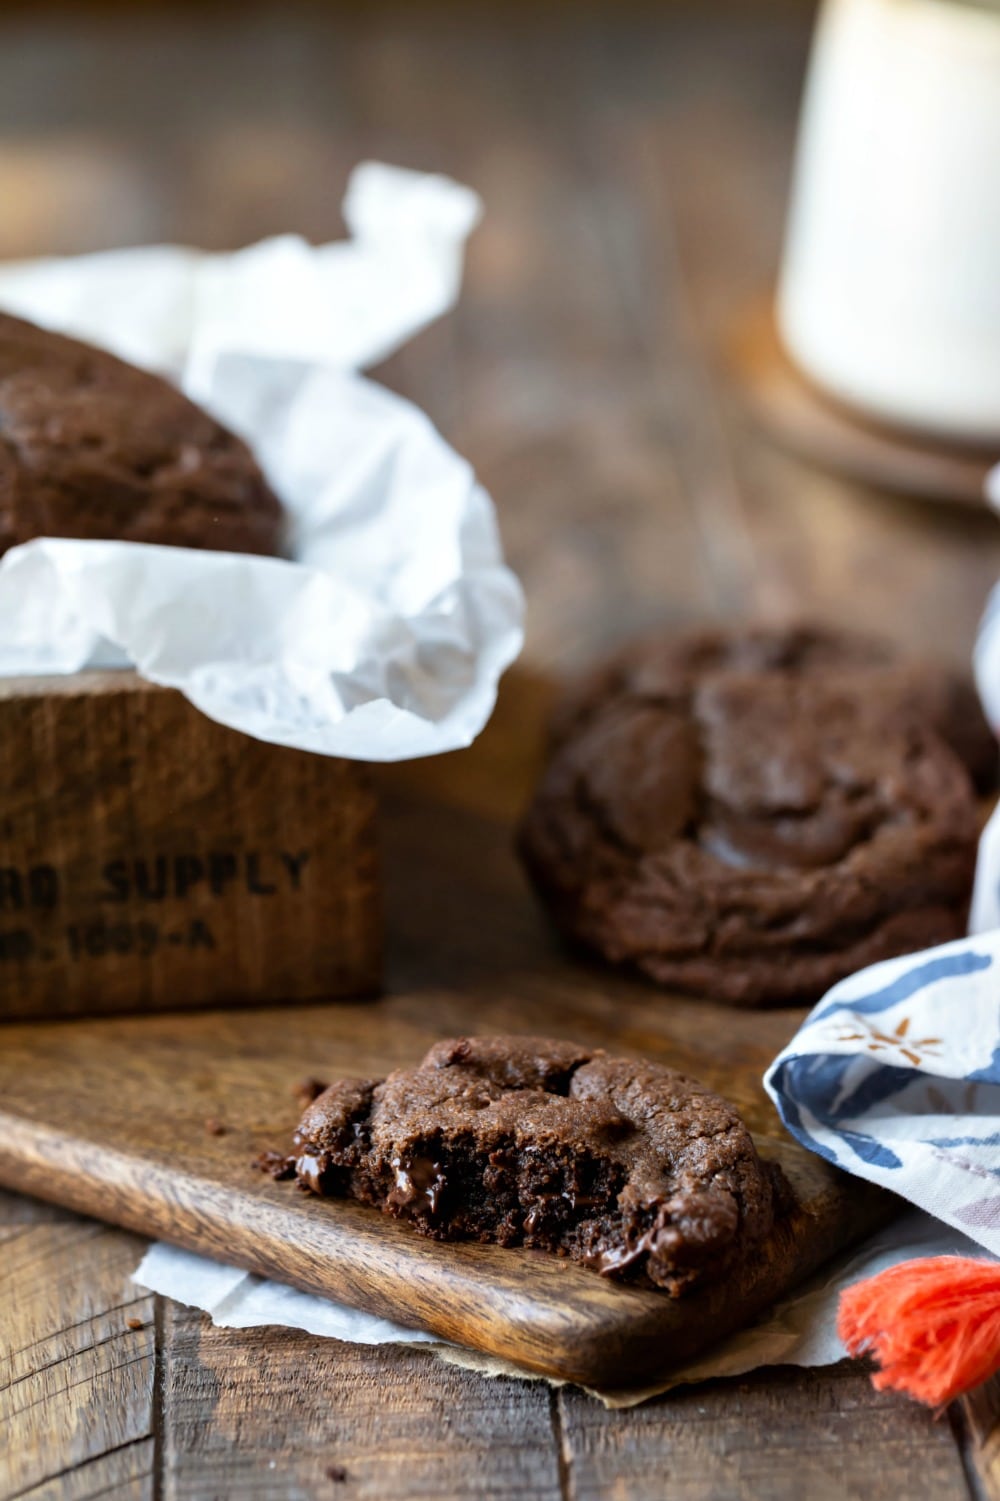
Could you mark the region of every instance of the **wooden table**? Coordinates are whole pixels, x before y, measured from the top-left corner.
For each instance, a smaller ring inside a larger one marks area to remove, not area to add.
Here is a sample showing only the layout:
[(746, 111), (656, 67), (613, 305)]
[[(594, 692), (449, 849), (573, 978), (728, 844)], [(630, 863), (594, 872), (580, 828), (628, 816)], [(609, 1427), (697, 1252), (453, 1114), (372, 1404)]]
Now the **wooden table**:
[[(489, 213), (472, 246), (462, 309), (393, 359), (383, 378), (420, 400), (496, 496), (508, 550), (530, 596), (529, 665), (546, 669), (584, 662), (610, 643), (653, 623), (808, 609), (965, 661), (986, 591), (1000, 572), (1000, 529), (988, 518), (868, 494), (773, 451), (755, 432), (725, 378), (723, 350), (732, 321), (773, 276), (810, 15), (800, 6), (527, 6), (512, 15), (474, 8), (302, 8), (276, 4), (258, 9), (56, 15), (16, 9), (0, 18), (0, 255), (24, 255), (168, 238), (222, 248), (288, 228), (321, 240), (339, 234), (338, 204), (349, 166), (366, 155), (450, 173), (482, 191)], [(0, 1492), (4, 1498), (454, 1497), (561, 1498), (1000, 1497), (1000, 1390), (989, 1388), (938, 1420), (897, 1397), (875, 1397), (863, 1372), (848, 1364), (814, 1373), (780, 1370), (688, 1391), (629, 1413), (610, 1414), (577, 1391), (472, 1376), (412, 1352), (377, 1352), (281, 1331), (218, 1332), (197, 1314), (140, 1294), (128, 1279), (143, 1247), (134, 1237), (13, 1196), (0, 1196)]]

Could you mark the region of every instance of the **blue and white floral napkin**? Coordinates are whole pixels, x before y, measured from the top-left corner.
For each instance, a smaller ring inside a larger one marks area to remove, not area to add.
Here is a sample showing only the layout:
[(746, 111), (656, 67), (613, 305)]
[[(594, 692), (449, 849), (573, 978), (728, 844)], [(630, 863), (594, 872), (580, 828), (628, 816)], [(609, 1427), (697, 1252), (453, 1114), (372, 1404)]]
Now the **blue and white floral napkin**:
[[(788, 1130), (804, 1145), (845, 1170), (890, 1189), (1000, 1257), (1000, 805), (981, 836), (967, 939), (878, 964), (849, 977), (829, 991), (767, 1072), (764, 1083)], [(980, 627), (974, 655), (975, 677), (987, 719), (1000, 737), (1000, 583), (992, 593)], [(1000, 514), (1000, 464), (986, 479), (986, 501)]]
[(813, 1010), (801, 1029), (768, 1070), (764, 1082), (788, 1130), (806, 1147), (849, 1172), (890, 1189), (1000, 1256), (1000, 931), (996, 930), (872, 966), (837, 984)]

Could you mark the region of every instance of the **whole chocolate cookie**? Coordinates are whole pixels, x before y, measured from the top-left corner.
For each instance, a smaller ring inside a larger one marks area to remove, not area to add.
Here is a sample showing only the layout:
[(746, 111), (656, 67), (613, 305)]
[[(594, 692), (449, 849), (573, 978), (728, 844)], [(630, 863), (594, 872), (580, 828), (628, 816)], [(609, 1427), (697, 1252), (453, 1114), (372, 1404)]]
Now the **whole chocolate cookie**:
[(283, 512), (246, 445), (167, 382), (131, 366), (105, 352), (0, 313), (0, 552), (37, 536), (137, 541), (235, 552), (273, 554), (282, 550)]
[(819, 649), (811, 667), (801, 635), (790, 665), (755, 656), (759, 637), (732, 638), (728, 653), (704, 636), (608, 670), (568, 704), (557, 720), (554, 750), (521, 830), (520, 849), (539, 890), (562, 929), (609, 959), (637, 966), (664, 986), (741, 1005), (806, 1004), (850, 972), (872, 962), (960, 936), (964, 929), (975, 858), (978, 816), (968, 774), (912, 697), (875, 669), (828, 663)]
[(763, 1165), (735, 1108), (690, 1079), (659, 1064), (618, 1059), (564, 1042), (527, 1036), (450, 1039), (434, 1045), (419, 1066), (378, 1080), (347, 1079), (331, 1084), (304, 1113), (296, 1135), (294, 1167), (299, 1183), (317, 1194), (352, 1197), (412, 1223), (420, 1232), (438, 1239), (467, 1239), (533, 1247), (572, 1256), (605, 1273), (680, 1293), (698, 1280), (717, 1276), (769, 1235), (778, 1205), (790, 1202), (790, 1190), (778, 1169)]

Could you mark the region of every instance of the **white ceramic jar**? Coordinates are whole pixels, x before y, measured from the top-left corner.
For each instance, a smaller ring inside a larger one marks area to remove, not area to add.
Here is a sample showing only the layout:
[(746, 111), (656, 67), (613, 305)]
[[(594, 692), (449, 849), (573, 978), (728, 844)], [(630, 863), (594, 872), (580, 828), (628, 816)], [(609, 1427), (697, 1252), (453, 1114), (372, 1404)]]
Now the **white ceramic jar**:
[(830, 393), (875, 418), (964, 442), (1000, 441), (1000, 0), (826, 0), (819, 19), (805, 96), (777, 307), (778, 326), (786, 347), (804, 372)]

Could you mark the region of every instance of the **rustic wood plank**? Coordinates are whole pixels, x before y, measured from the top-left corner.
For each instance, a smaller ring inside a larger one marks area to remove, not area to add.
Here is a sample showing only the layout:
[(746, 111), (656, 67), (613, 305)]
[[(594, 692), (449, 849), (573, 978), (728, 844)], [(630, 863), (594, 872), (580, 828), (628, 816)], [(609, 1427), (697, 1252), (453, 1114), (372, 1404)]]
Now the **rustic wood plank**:
[(171, 1501), (212, 1501), (219, 1496), (301, 1499), (340, 1495), (382, 1501), (389, 1497), (482, 1498), (504, 1501), (559, 1501), (560, 1487), (548, 1388), (541, 1384), (486, 1378), (437, 1363), (429, 1353), (389, 1348), (376, 1351), (294, 1332), (218, 1330), (196, 1313), (170, 1307), (166, 1318), (166, 1376), (169, 1391), (164, 1434), (164, 1494)]
[(54, 1475), (39, 1486), (17, 1493), (16, 1501), (152, 1501), (155, 1496), (154, 1463), (155, 1440), (151, 1437), (130, 1443)]
[(786, 1368), (752, 1379), (709, 1383), (625, 1413), (609, 1413), (573, 1390), (559, 1394), (559, 1407), (568, 1496), (574, 1501), (607, 1501), (625, 1495), (632, 1501), (658, 1501), (667, 1493), (673, 1501), (783, 1501), (842, 1501), (849, 1497), (862, 1501), (938, 1501), (966, 1494), (962, 1464), (946, 1423), (934, 1423), (927, 1412), (896, 1394), (874, 1394), (867, 1377), (851, 1362), (816, 1372)]
[(151, 1496), (153, 1465), (153, 1395), (155, 1367), (154, 1300), (129, 1281), (142, 1247), (135, 1237), (5, 1194), (0, 1199), (0, 1308), (4, 1338), (0, 1351), (0, 1494), (3, 1498), (86, 1497), (108, 1494), (123, 1498)]
[(1000, 1377), (995, 1377), (984, 1385), (955, 1404), (950, 1411), (963, 1451), (974, 1494), (978, 1501), (1000, 1501)]

